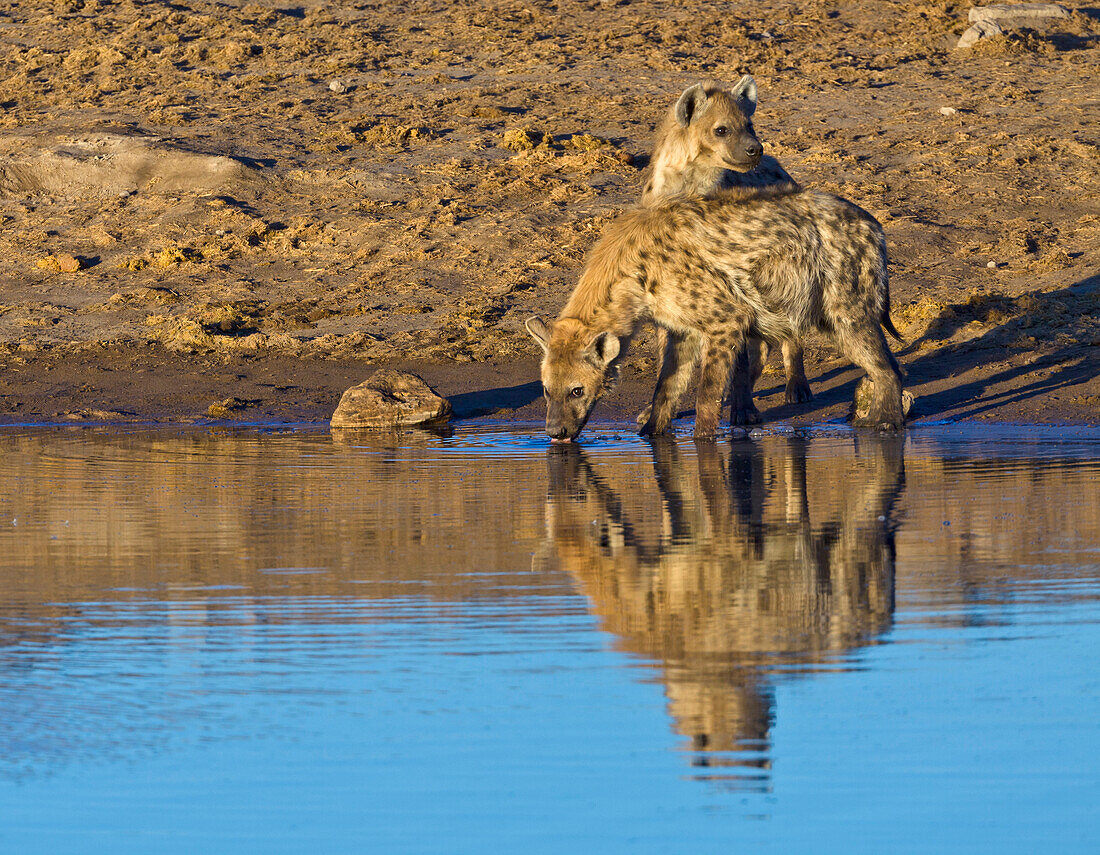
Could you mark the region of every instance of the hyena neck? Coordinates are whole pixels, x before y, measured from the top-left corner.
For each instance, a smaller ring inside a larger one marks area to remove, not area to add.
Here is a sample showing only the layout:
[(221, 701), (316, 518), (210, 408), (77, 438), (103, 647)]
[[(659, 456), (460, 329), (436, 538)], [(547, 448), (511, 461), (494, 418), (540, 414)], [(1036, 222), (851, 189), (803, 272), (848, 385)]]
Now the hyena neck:
[(723, 168), (715, 166), (701, 164), (699, 147), (690, 140), (686, 131), (677, 124), (674, 118), (668, 116), (658, 131), (652, 155), (650, 175), (643, 192), (641, 203), (646, 206), (656, 205), (670, 198), (678, 196), (698, 197), (705, 196), (721, 184)]
[(655, 170), (643, 193), (642, 203), (646, 205), (654, 205), (677, 196), (694, 197), (707, 196), (723, 184), (723, 169), (715, 167), (703, 167), (691, 166), (687, 168), (677, 168), (670, 165)]
[(561, 312), (557, 324), (581, 341), (587, 341), (602, 333), (609, 332), (614, 334), (620, 341), (623, 356), (647, 315), (645, 293), (632, 277), (615, 279), (602, 293), (597, 302), (571, 299)]
[(647, 309), (643, 254), (652, 241), (653, 219), (660, 214), (654, 210), (642, 208), (624, 214), (607, 229), (590, 254), (578, 283), (561, 313), (560, 318), (572, 318), (597, 332), (612, 331), (619, 337), (632, 336), (645, 317)]
[(769, 190), (777, 189), (784, 192), (795, 192), (801, 188), (774, 157), (765, 155), (756, 167), (746, 172), (738, 172), (727, 170), (723, 172), (720, 181), (720, 190), (735, 188)]
[(581, 337), (591, 337), (604, 332), (610, 332), (616, 335), (624, 345), (633, 338), (646, 316), (642, 299), (644, 295), (624, 294), (620, 293), (614, 295), (616, 299), (604, 306), (589, 309), (583, 314), (579, 314), (567, 304), (558, 319), (559, 323), (563, 321), (579, 331)]

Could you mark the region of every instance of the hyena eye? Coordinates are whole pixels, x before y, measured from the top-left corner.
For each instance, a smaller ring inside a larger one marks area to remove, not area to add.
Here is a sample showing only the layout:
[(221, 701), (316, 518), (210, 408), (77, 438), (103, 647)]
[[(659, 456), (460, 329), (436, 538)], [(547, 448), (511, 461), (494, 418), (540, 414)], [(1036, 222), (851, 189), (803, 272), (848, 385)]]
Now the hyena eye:
[(570, 395), (575, 398), (583, 397), (584, 393), (584, 388), (581, 386), (575, 386), (570, 391)]
[(719, 137), (723, 137), (729, 134), (729, 128), (725, 126), (717, 126), (714, 130), (714, 134)]

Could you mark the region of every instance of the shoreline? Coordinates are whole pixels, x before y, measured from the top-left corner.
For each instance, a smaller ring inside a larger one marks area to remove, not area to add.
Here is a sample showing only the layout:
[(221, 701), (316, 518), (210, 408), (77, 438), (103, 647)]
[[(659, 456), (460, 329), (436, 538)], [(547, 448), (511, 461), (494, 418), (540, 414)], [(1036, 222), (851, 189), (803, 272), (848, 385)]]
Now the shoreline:
[[(114, 348), (74, 355), (38, 351), (0, 359), (0, 426), (18, 424), (319, 424), (328, 421), (342, 393), (383, 366), (416, 373), (453, 403), (456, 423), (482, 419), (538, 423), (545, 417), (536, 358), (526, 358), (506, 363), (389, 361), (374, 365), (362, 361), (265, 356), (177, 354), (149, 348)], [(950, 358), (930, 365), (902, 349), (899, 359), (907, 373), (906, 386), (917, 398), (912, 422), (932, 421), (1100, 427), (1100, 378), (1095, 364), (1100, 353), (1087, 346), (1070, 352), (1022, 353), (989, 364), (958, 353), (964, 362), (959, 373), (936, 377), (936, 366), (951, 372)], [(807, 404), (785, 405), (782, 378), (773, 362), (758, 385), (756, 401), (764, 417), (763, 428), (777, 422), (798, 428), (844, 419), (861, 372), (837, 359), (812, 359), (807, 367), (815, 398)], [(651, 397), (655, 372), (649, 356), (637, 351), (626, 361), (621, 385), (601, 401), (593, 415), (596, 422), (628, 423)], [(680, 422), (692, 415), (692, 390), (682, 399)]]

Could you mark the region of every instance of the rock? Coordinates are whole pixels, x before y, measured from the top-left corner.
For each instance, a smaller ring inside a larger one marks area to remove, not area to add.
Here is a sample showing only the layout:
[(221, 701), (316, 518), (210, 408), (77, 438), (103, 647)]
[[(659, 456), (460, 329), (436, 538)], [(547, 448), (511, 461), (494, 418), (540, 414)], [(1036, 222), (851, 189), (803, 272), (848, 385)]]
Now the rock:
[(17, 157), (0, 157), (0, 196), (30, 194), (44, 192), (70, 198), (119, 198), (139, 191), (167, 195), (183, 192), (210, 193), (256, 184), (264, 180), (258, 170), (235, 158), (187, 150), (153, 137), (91, 133), (75, 138), (54, 138), (44, 149), (39, 139), (22, 140), (31, 153)]
[(423, 379), (413, 374), (389, 369), (379, 369), (366, 381), (347, 390), (343, 395), (331, 419), (332, 428), (378, 428), (417, 425), (430, 425), (448, 420), (453, 413), (450, 402), (436, 393)]
[(1006, 29), (1041, 25), (1053, 19), (1069, 17), (1069, 11), (1059, 4), (1037, 3), (1021, 3), (1017, 4), (999, 4), (970, 8), (968, 18), (971, 25), (960, 38), (956, 48), (969, 48), (981, 39), (1003, 34)]
[[(852, 414), (855, 419), (863, 419), (869, 415), (873, 387), (873, 383), (868, 377), (864, 377), (857, 386), (853, 403)], [(915, 400), (914, 396), (907, 390), (902, 391), (902, 403), (903, 413), (906, 418), (910, 416)]]
[(65, 254), (61, 255), (52, 255), (36, 260), (35, 265), (37, 268), (54, 272), (64, 272), (68, 273), (77, 272), (85, 267), (84, 261), (70, 254)]
[(335, 93), (342, 93), (346, 92), (348, 87), (339, 79), (333, 79), (328, 85), (329, 90)]
[(971, 47), (981, 39), (1003, 34), (1003, 30), (995, 22), (989, 21), (981, 21), (971, 25), (962, 35), (959, 40), (956, 47), (958, 49)]
[(969, 10), (968, 19), (971, 23), (992, 22), (1003, 28), (1025, 26), (1036, 23), (1043, 23), (1050, 18), (1061, 18), (1070, 17), (1068, 9), (1058, 4), (1048, 3), (1016, 3), (1012, 4), (997, 4), (980, 7), (973, 7)]
[(957, 111), (955, 108), (946, 106), (940, 108), (939, 111), (942, 115), (947, 116), (953, 115), (957, 113)]

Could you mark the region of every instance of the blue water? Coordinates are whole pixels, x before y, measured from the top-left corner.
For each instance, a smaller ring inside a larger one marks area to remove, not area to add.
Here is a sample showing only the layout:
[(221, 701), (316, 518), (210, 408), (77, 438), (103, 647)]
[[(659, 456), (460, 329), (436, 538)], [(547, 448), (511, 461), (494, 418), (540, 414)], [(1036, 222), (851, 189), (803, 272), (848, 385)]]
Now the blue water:
[(1100, 846), (1100, 441), (1090, 436), (995, 439), (931, 427), (901, 443), (860, 440), (843, 431), (655, 447), (611, 426), (583, 449), (556, 456), (534, 432), (468, 428), (452, 437), (332, 438), (319, 431), (162, 432), (19, 429), (0, 438), (0, 853), (331, 852), (1096, 852)]

